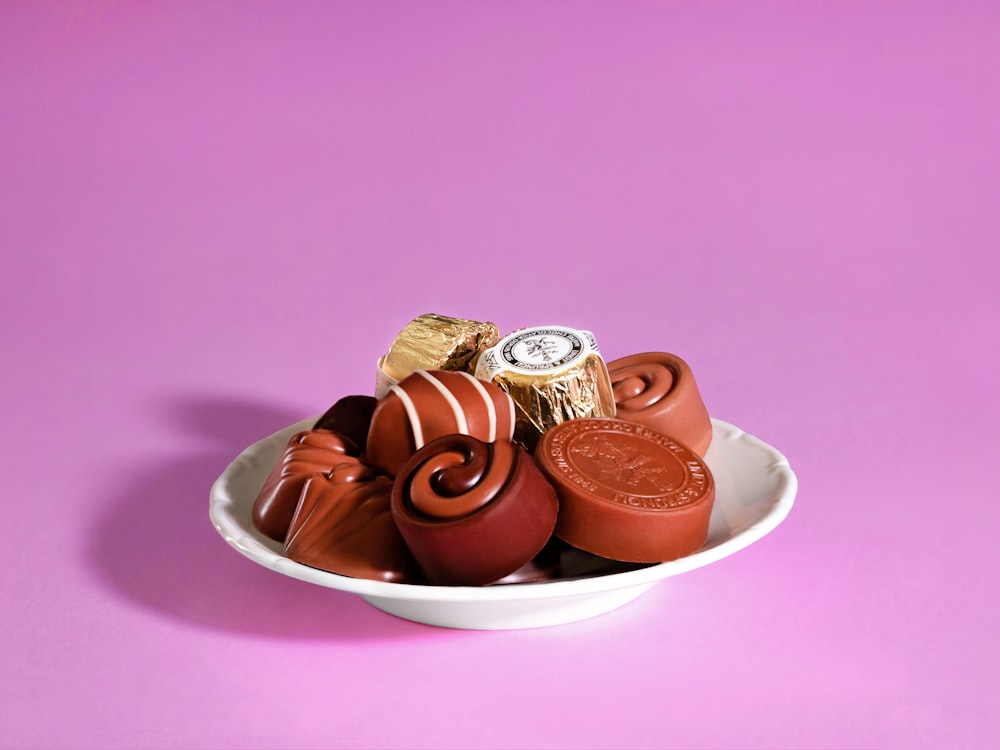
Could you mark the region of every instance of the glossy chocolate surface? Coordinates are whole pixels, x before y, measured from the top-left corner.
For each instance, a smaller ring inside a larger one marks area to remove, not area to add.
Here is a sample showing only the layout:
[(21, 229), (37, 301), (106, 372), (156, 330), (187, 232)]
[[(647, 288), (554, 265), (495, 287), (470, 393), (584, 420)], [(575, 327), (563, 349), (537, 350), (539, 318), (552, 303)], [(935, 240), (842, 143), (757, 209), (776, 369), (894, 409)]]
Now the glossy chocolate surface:
[[(495, 582), (525, 567), (543, 550), (554, 529), (558, 507), (555, 491), (523, 449), (508, 441), (488, 443), (466, 435), (448, 435), (430, 442), (414, 454), (397, 476), (392, 493), (392, 511), (396, 524), (428, 582), (440, 585), (482, 585)], [(523, 570), (526, 577), (534, 573), (529, 569)]]
[(356, 447), (355, 456), (364, 450), (373, 414), (378, 401), (372, 396), (358, 395), (351, 395), (340, 399), (329, 408), (316, 422), (313, 429), (322, 429), (336, 432), (352, 441)]
[(371, 465), (390, 476), (395, 476), (407, 460), (421, 447), (439, 437), (452, 434), (466, 434), (488, 442), (509, 440), (513, 433), (513, 404), (508, 395), (492, 384), (476, 379), (467, 373), (423, 370), (415, 372), (394, 386), (379, 402), (372, 419), (366, 446), (366, 458)]
[(275, 541), (283, 542), (306, 480), (310, 475), (328, 472), (345, 461), (352, 461), (359, 451), (353, 442), (336, 433), (316, 429), (297, 433), (289, 439), (281, 457), (270, 473), (254, 504), (252, 520), (254, 525), (259, 531)]
[(644, 563), (662, 562), (689, 554), (700, 548), (706, 539), (715, 492), (714, 481), (707, 466), (695, 453), (677, 441), (637, 424), (615, 419), (583, 419), (562, 423), (545, 433), (533, 457), (556, 488), (561, 506), (555, 534), (573, 546), (615, 560)]
[(690, 447), (698, 456), (703, 457), (711, 441), (712, 435), (711, 421), (690, 368), (685, 361), (675, 355), (662, 352), (648, 352), (621, 358), (608, 363), (608, 370), (613, 386), (617, 418), (644, 425), (656, 431), (669, 436)]
[(346, 576), (394, 582), (412, 582), (416, 574), (414, 562), (392, 518), (390, 507), (392, 480), (383, 476), (377, 476), (359, 460), (338, 465), (329, 475), (313, 474), (306, 481), (285, 541), (285, 553), (291, 559), (306, 565)]

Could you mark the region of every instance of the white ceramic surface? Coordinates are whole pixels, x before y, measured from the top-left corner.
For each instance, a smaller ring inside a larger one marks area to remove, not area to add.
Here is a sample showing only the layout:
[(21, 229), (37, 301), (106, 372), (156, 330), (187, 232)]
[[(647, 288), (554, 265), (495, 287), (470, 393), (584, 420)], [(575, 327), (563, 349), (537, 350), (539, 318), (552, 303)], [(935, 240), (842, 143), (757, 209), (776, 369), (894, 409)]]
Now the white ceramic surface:
[(238, 552), (275, 572), (334, 589), (358, 594), (374, 606), (399, 617), (436, 626), (471, 629), (513, 629), (556, 625), (599, 615), (630, 602), (663, 579), (715, 562), (748, 546), (775, 528), (787, 516), (796, 495), (797, 480), (783, 454), (731, 424), (713, 419), (713, 441), (705, 458), (714, 476), (717, 493), (707, 541), (699, 552), (670, 562), (615, 573), (612, 562), (604, 571), (599, 560), (588, 572), (583, 565), (579, 576), (540, 583), (522, 583), (475, 587), (450, 587), (392, 583), (346, 577), (305, 566), (283, 557), (281, 546), (257, 532), (250, 521), (253, 502), (292, 433), (312, 426), (315, 417), (296, 424), (254, 444), (242, 452), (213, 485), (210, 498), (210, 517), (218, 533)]

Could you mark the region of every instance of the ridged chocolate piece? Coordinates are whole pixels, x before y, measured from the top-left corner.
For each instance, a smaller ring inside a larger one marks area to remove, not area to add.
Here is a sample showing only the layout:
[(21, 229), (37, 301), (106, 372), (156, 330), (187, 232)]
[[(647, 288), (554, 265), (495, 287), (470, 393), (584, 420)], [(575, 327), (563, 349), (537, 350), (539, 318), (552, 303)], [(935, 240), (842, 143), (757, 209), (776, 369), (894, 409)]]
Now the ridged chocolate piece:
[(392, 480), (375, 474), (357, 459), (337, 466), (329, 475), (314, 474), (308, 478), (289, 528), (285, 544), (285, 556), (302, 564), (346, 576), (392, 582), (413, 582), (417, 573), (415, 564), (393, 520), (390, 508)]
[(298, 432), (289, 439), (281, 457), (268, 476), (254, 504), (251, 521), (259, 531), (275, 541), (283, 542), (306, 480), (310, 475), (332, 471), (336, 466), (357, 456), (358, 450), (352, 441), (336, 433), (324, 429)]

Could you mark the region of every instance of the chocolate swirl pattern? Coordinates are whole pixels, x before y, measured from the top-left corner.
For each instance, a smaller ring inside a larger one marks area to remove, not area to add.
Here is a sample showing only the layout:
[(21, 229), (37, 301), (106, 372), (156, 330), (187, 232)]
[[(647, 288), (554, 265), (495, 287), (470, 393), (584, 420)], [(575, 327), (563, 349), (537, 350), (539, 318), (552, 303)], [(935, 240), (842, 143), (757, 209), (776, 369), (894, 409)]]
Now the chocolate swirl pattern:
[(329, 430), (316, 429), (297, 433), (290, 438), (280, 459), (270, 473), (254, 504), (252, 516), (253, 524), (259, 531), (275, 541), (283, 542), (306, 480), (312, 474), (329, 472), (337, 465), (357, 455), (358, 451), (353, 441)]
[(428, 582), (441, 585), (481, 585), (492, 583), (518, 570), (542, 550), (554, 530), (558, 508), (555, 490), (523, 449), (506, 440), (489, 443), (467, 435), (451, 434), (428, 442), (409, 459), (397, 476), (392, 491), (391, 512), (401, 534)]
[(618, 419), (640, 424), (675, 439), (691, 449), (700, 457), (704, 457), (712, 438), (712, 424), (690, 368), (685, 361), (671, 353), (652, 352), (632, 355), (607, 363), (613, 387)]
[(467, 373), (417, 370), (396, 385), (380, 400), (373, 416), (367, 440), (366, 455), (370, 464), (391, 476), (396, 476), (402, 466), (415, 452), (434, 439), (451, 434), (471, 435), (486, 442), (510, 441), (514, 427), (514, 408), (511, 398), (495, 385), (477, 379)]

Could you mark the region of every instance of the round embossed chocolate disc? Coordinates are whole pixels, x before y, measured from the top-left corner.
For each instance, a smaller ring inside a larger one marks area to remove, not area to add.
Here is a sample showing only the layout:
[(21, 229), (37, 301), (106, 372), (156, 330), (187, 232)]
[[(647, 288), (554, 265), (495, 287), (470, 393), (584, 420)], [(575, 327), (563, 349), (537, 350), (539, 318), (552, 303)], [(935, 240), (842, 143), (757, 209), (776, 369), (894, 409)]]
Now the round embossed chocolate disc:
[(706, 540), (715, 491), (713, 478), (707, 466), (691, 449), (671, 438), (638, 424), (614, 419), (580, 419), (564, 422), (545, 432), (534, 457), (557, 490), (561, 504), (555, 534), (572, 545), (601, 556), (631, 562), (661, 562), (695, 552)]

